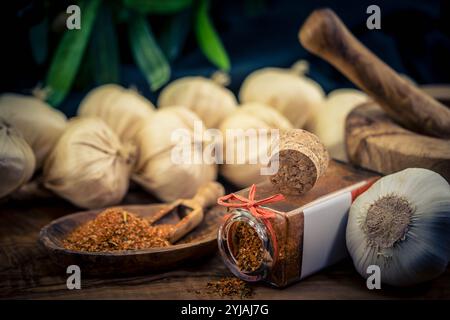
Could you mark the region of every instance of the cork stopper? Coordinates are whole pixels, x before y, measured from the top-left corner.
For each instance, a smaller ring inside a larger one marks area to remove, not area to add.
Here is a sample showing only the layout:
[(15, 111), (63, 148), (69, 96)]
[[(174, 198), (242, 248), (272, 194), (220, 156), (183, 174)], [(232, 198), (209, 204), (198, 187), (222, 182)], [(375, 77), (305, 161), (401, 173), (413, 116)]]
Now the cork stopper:
[[(297, 195), (302, 194), (310, 190), (325, 172), (328, 166), (329, 160), (329, 156), (325, 147), (313, 133), (300, 129), (294, 129), (280, 134), (278, 153), (272, 154), (271, 161), (278, 161), (279, 167), (277, 172), (270, 177), (270, 181), (279, 192), (289, 195)], [(278, 154), (278, 160), (275, 158)]]

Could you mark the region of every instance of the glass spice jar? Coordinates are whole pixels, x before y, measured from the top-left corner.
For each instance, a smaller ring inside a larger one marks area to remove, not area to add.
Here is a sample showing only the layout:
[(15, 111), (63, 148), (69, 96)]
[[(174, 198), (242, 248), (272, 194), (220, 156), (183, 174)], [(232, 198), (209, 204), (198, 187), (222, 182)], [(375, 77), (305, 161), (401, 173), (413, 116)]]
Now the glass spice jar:
[(276, 191), (269, 182), (257, 185), (253, 191), (257, 195), (252, 200), (251, 189), (249, 197), (245, 198), (249, 190), (243, 190), (236, 195), (229, 195), (218, 203), (230, 207), (218, 232), (218, 244), (221, 255), (225, 264), (237, 277), (250, 282), (265, 281), (277, 287), (284, 287), (337, 262), (347, 256), (345, 233), (348, 211), (353, 200), (372, 185), (379, 178), (373, 174), (333, 162), (325, 177), (319, 181), (311, 191), (301, 196), (290, 196), (271, 201), (261, 203), (259, 199), (274, 195)]

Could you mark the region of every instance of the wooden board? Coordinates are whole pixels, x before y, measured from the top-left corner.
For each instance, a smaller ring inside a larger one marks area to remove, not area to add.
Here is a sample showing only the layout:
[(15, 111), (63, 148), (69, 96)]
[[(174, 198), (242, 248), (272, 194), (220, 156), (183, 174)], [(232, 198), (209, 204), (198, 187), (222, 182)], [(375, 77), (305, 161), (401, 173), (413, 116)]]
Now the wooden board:
[[(37, 245), (39, 230), (54, 219), (80, 210), (59, 199), (48, 199), (44, 201), (16, 202), (0, 205), (0, 298), (50, 299), (222, 299), (218, 295), (207, 292), (206, 283), (231, 275), (222, 262), (217, 253), (195, 262), (190, 262), (171, 271), (134, 276), (126, 276), (110, 278), (93, 277), (82, 274), (82, 290), (68, 290), (66, 286), (67, 275), (66, 270), (50, 262), (46, 251)], [(254, 299), (450, 299), (450, 267), (444, 275), (431, 282), (411, 288), (395, 289), (383, 286), (381, 290), (367, 290), (365, 282), (354, 269), (350, 260), (345, 261), (282, 290), (272, 288), (263, 284), (254, 285)], [(126, 195), (125, 203), (147, 203), (153, 201), (146, 193), (135, 190)]]
[(373, 170), (384, 174), (388, 174), (412, 167), (426, 168), (434, 171), (440, 174), (450, 182), (450, 140), (441, 139), (418, 134), (405, 129), (401, 127), (394, 122), (373, 102), (369, 102), (357, 107), (347, 116), (346, 125), (346, 145), (347, 151), (350, 161), (365, 168)]
[[(0, 298), (50, 299), (223, 299), (218, 295), (210, 292), (206, 287), (207, 283), (231, 275), (216, 252), (195, 261), (189, 261), (169, 271), (149, 272), (139, 275), (118, 276), (112, 277), (92, 276), (82, 272), (82, 290), (68, 290), (66, 286), (67, 275), (65, 267), (52, 263), (46, 250), (39, 246), (37, 241), (40, 229), (55, 219), (79, 210), (63, 200), (52, 198), (32, 201), (18, 201), (0, 204)], [(364, 280), (355, 270), (349, 258), (340, 263), (288, 287), (281, 290), (262, 284), (252, 285), (254, 292), (252, 299), (450, 299), (450, 268), (438, 279), (413, 288), (398, 289), (382, 286), (382, 290), (368, 290)], [(155, 202), (153, 198), (138, 189), (130, 191), (123, 204), (139, 204)], [(338, 165), (341, 171), (343, 165)]]

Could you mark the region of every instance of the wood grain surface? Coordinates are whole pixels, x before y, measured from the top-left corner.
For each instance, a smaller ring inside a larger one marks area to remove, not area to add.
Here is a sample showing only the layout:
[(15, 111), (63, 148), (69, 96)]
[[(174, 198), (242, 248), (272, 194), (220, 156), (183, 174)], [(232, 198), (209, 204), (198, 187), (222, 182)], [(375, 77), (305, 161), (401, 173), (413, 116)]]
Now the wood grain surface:
[[(52, 263), (47, 254), (37, 243), (39, 230), (54, 219), (80, 210), (65, 202), (56, 198), (30, 202), (26, 201), (0, 204), (0, 299), (222, 299), (218, 295), (208, 292), (205, 285), (210, 281), (217, 280), (225, 276), (231, 276), (230, 272), (226, 269), (217, 252), (196, 262), (190, 262), (171, 271), (113, 278), (90, 277), (82, 273), (82, 290), (68, 290), (66, 286), (67, 276), (64, 269)], [(434, 281), (412, 288), (396, 289), (383, 286), (381, 290), (370, 291), (366, 287), (365, 282), (354, 269), (350, 260), (345, 261), (284, 289), (277, 289), (261, 284), (254, 285), (254, 299), (450, 299), (450, 269), (443, 275)], [(155, 200), (139, 190), (133, 190), (126, 196), (125, 203), (130, 204), (153, 202)]]

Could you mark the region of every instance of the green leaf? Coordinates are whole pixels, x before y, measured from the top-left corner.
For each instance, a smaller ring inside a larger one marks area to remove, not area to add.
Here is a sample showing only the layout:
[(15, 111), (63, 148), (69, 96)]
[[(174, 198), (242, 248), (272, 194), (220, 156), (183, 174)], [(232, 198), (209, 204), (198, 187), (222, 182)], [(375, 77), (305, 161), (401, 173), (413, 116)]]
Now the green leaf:
[(173, 13), (178, 12), (189, 7), (193, 5), (193, 0), (123, 0), (124, 6), (130, 9), (132, 9), (142, 14), (169, 14)]
[(170, 80), (170, 67), (165, 57), (156, 42), (152, 33), (151, 29), (144, 16), (140, 15), (136, 15), (129, 21), (129, 38), (134, 59), (141, 71), (145, 76), (150, 86), (152, 91), (156, 91)]
[(208, 59), (212, 63), (222, 70), (227, 71), (230, 69), (230, 62), (225, 49), (212, 23), (208, 14), (209, 4), (209, 0), (200, 0), (199, 7), (198, 5), (195, 20), (195, 31), (198, 43), (203, 53)]
[(81, 14), (81, 29), (66, 30), (53, 57), (46, 79), (46, 85), (50, 90), (47, 100), (52, 106), (57, 106), (64, 100), (72, 85), (76, 75), (86, 47), (88, 43), (91, 32), (100, 3), (100, 0), (86, 0), (79, 3)]
[(38, 65), (42, 65), (45, 61), (48, 55), (48, 34), (49, 28), (48, 19), (46, 16), (41, 22), (35, 25), (30, 29), (29, 34), (31, 48), (33, 57), (35, 61)]
[(190, 28), (186, 26), (190, 26), (191, 14), (190, 10), (186, 10), (177, 14), (172, 17), (167, 19), (168, 20), (161, 32), (158, 41), (162, 50), (169, 61), (173, 61), (177, 58), (183, 47), (188, 34)]
[(95, 31), (92, 35), (88, 52), (92, 61), (93, 73), (93, 77), (97, 85), (109, 83), (115, 83), (119, 82), (119, 74), (120, 70), (119, 59), (119, 54), (116, 31), (113, 22), (112, 11), (109, 5), (105, 3), (100, 10), (94, 26)]

